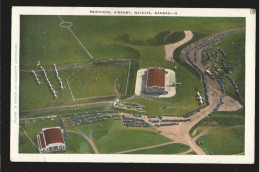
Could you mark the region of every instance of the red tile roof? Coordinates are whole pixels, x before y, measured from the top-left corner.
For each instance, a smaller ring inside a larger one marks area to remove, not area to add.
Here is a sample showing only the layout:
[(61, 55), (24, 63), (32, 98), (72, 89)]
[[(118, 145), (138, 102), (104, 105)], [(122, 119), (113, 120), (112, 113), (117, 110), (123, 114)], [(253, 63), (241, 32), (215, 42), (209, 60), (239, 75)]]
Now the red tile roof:
[(43, 136), (42, 132), (40, 135), (40, 139), (41, 147), (44, 148), (46, 147)]
[(47, 145), (55, 143), (64, 143), (61, 131), (59, 128), (49, 128), (51, 129), (44, 130), (44, 133), (46, 144)]
[(147, 84), (147, 88), (154, 86), (160, 87), (164, 87), (165, 83), (165, 75), (164, 70), (160, 69), (150, 69), (148, 72)]

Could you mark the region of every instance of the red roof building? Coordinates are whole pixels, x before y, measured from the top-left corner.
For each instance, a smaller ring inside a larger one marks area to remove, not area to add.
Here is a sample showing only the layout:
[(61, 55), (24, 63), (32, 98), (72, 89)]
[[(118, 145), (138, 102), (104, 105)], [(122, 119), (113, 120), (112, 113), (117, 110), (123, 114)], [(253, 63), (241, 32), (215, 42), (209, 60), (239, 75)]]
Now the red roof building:
[(147, 88), (152, 87), (164, 87), (165, 85), (165, 73), (163, 69), (159, 69), (153, 68), (148, 70), (147, 83)]
[(156, 95), (163, 94), (165, 91), (165, 70), (162, 68), (158, 68), (152, 67), (154, 68), (149, 68), (146, 73), (146, 85), (144, 89), (144, 93), (147, 94), (152, 94)]
[(52, 128), (42, 131), (44, 132), (45, 140), (47, 145), (55, 143), (64, 143), (63, 137), (60, 129), (58, 128)]
[(42, 129), (42, 132), (38, 135), (37, 136), (38, 145), (39, 151), (40, 153), (49, 152), (54, 152), (59, 151), (66, 150), (66, 147), (62, 133), (62, 131), (60, 127), (54, 127), (52, 128), (46, 128)]

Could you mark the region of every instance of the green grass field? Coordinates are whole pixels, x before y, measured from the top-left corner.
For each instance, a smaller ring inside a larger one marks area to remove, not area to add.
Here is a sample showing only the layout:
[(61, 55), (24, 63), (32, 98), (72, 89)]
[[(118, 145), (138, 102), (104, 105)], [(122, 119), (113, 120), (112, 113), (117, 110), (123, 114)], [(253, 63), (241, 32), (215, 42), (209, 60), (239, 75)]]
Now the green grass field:
[[(156, 114), (169, 115), (178, 116), (182, 116), (187, 113), (193, 110), (190, 109), (187, 109), (170, 104), (167, 104), (162, 101), (163, 102), (157, 102), (156, 99), (148, 98), (150, 99), (139, 98), (135, 98), (128, 101), (127, 102), (137, 103), (142, 105), (145, 106), (145, 113), (148, 114)], [(160, 101), (162, 100), (160, 99), (159, 99)]]
[[(164, 50), (162, 41), (165, 35), (171, 32), (175, 32), (169, 36), (168, 41), (173, 42), (182, 39), (184, 30), (191, 30), (198, 35), (207, 35), (230, 28), (240, 27), (244, 27), (244, 18), (182, 18), (177, 17), (173, 18), (155, 17), (119, 17), (67, 16), (62, 16), (64, 21), (68, 21), (73, 23), (72, 30), (77, 36), (96, 60), (119, 59), (140, 59), (139, 68), (158, 66), (173, 69), (174, 66), (179, 67), (176, 73), (177, 81), (183, 83), (177, 89), (177, 94), (172, 98), (161, 100), (172, 103), (178, 103), (193, 109), (199, 108), (198, 102), (195, 100), (193, 93), (201, 89), (200, 79), (196, 76), (195, 71), (189, 70), (180, 63), (169, 63), (164, 60)], [(60, 20), (57, 16), (21, 16), (21, 52), (20, 56), (22, 69), (34, 69), (38, 60), (41, 61), (41, 65), (48, 67), (55, 63), (61, 66), (70, 66), (75, 63), (84, 63), (91, 60), (76, 40), (68, 30), (59, 26)], [(24, 102), (20, 108), (22, 110), (67, 104), (76, 104), (70, 98), (68, 90), (64, 90), (60, 96), (60, 100), (54, 100), (47, 88), (40, 90), (32, 83), (34, 78), (27, 76), (21, 72), (21, 88), (22, 92), (20, 102)], [(130, 41), (144, 40), (145, 45), (138, 45), (115, 40), (122, 34), (128, 35)], [(130, 75), (130, 90), (126, 97), (133, 95), (133, 86), (135, 82), (135, 78)], [(93, 92), (82, 88), (83, 92), (79, 91), (75, 91), (76, 96), (88, 95)], [(39, 99), (31, 97), (37, 93), (39, 95)], [(200, 38), (194, 34), (194, 41)], [(75, 81), (70, 84), (78, 83), (84, 81)], [(76, 103), (90, 102), (85, 100)], [(124, 91), (122, 86), (120, 92)], [(110, 89), (101, 89), (104, 90), (112, 90)]]
[[(226, 53), (227, 55), (226, 59), (226, 63), (230, 66), (231, 66), (235, 69), (233, 71), (229, 76), (237, 83), (242, 99), (241, 103), (242, 102), (244, 105), (245, 93), (245, 32), (240, 32), (232, 34), (228, 37), (222, 42), (221, 46)], [(232, 85), (228, 79), (226, 86), (225, 87), (227, 94), (234, 98), (238, 100), (238, 98)], [(235, 61), (238, 61), (238, 65), (235, 64)], [(234, 42), (234, 45), (230, 44)], [(228, 64), (229, 62), (232, 64)]]
[[(59, 118), (55, 118), (55, 120), (45, 120), (41, 121), (37, 120), (35, 122), (31, 122), (25, 126), (21, 126), (19, 130), (19, 152), (22, 153), (37, 153), (38, 151), (38, 150), (35, 146), (37, 146), (38, 148), (37, 140), (36, 136), (42, 131), (42, 128), (56, 127), (60, 127), (61, 125), (60, 119)], [(31, 138), (32, 142), (30, 140), (26, 135), (23, 130), (24, 129), (28, 136)], [(34, 142), (34, 145), (33, 144)]]
[(181, 144), (175, 143), (173, 144), (167, 145), (149, 149), (141, 150), (133, 152), (126, 153), (129, 154), (176, 154), (184, 152), (189, 150), (190, 149), (189, 146), (185, 146), (181, 147)]
[(187, 153), (187, 155), (197, 155), (196, 152), (192, 151), (192, 152)]
[(69, 133), (69, 136), (67, 140), (66, 141), (66, 151), (60, 152), (56, 152), (58, 153), (75, 154), (92, 154), (94, 153), (93, 150), (87, 141), (81, 136), (73, 133)]
[(58, 106), (74, 104), (87, 103), (95, 101), (95, 102), (98, 101), (113, 100), (114, 98), (115, 97), (97, 99), (93, 100), (81, 100), (73, 101), (68, 88), (65, 79), (75, 70), (63, 70), (65, 71), (60, 71), (59, 74), (65, 88), (62, 91), (61, 89), (54, 71), (47, 72), (48, 77), (54, 88), (56, 92), (57, 90), (59, 98), (55, 99), (52, 92), (51, 91), (45, 78), (43, 72), (37, 72), (39, 79), (42, 83), (41, 85), (38, 85), (32, 73), (28, 72), (21, 72), (20, 75), (20, 111), (28, 110), (33, 109), (43, 108), (51, 106)]
[[(176, 77), (176, 81), (182, 84), (177, 87), (176, 95), (170, 98), (163, 98), (159, 100), (167, 104), (160, 103), (155, 101), (149, 101), (145, 99), (134, 99), (128, 101), (132, 102), (137, 102), (143, 105), (147, 106), (146, 111), (148, 113), (160, 113), (164, 115), (176, 115), (181, 116), (196, 109), (204, 107), (200, 105), (196, 99), (196, 93), (202, 89), (201, 81), (197, 72), (193, 69), (183, 62), (179, 61), (172, 63), (167, 62), (164, 58), (164, 46), (142, 46), (130, 45), (132, 46), (140, 51), (140, 58), (141, 56), (140, 64), (140, 68), (157, 67), (162, 67), (174, 70), (174, 67), (177, 66), (177, 70), (175, 71)], [(194, 33), (194, 39), (191, 41), (193, 42), (202, 38), (205, 35)], [(179, 106), (167, 108), (170, 105), (168, 103), (176, 104), (184, 107), (184, 108), (177, 107)], [(178, 52), (176, 55), (174, 52), (174, 57), (178, 59), (180, 58)], [(180, 53), (180, 49), (175, 50)], [(166, 107), (166, 109), (159, 108), (161, 107)], [(153, 100), (158, 100), (156, 98)], [(174, 110), (174, 111), (169, 110), (171, 109)]]
[[(37, 140), (36, 136), (42, 131), (42, 128), (57, 127), (61, 127), (61, 123), (59, 118), (54, 119), (56, 120), (44, 120), (42, 121), (38, 120), (34, 122), (31, 122), (25, 126), (20, 127), (19, 132), (19, 152), (22, 153), (38, 153), (38, 149), (35, 147), (38, 147)], [(93, 153), (93, 151), (91, 147), (87, 141), (83, 138), (77, 134), (69, 133), (69, 136), (67, 140), (65, 140), (66, 147), (66, 151), (58, 152), (55, 153)], [(32, 141), (31, 143), (30, 139), (27, 137), (30, 137)], [(25, 132), (26, 132), (28, 136), (26, 136)]]
[(203, 150), (208, 154), (212, 153), (216, 155), (229, 155), (244, 152), (244, 126), (227, 127), (221, 126), (222, 127), (217, 127), (211, 128), (208, 135), (203, 136), (196, 140), (196, 141), (200, 142), (202, 141), (205, 143), (202, 145), (200, 145)]
[[(76, 104), (92, 102), (98, 101), (113, 100), (115, 94), (114, 83), (119, 76), (117, 83), (119, 93), (123, 95), (125, 94), (128, 71), (128, 64), (124, 64), (116, 67), (112, 65), (110, 66), (104, 66), (97, 69), (95, 68), (82, 69), (78, 70), (74, 69), (66, 70), (61, 70), (59, 74), (65, 88), (61, 90), (59, 83), (54, 71), (47, 72), (48, 77), (57, 92), (59, 97), (55, 99), (49, 87), (42, 71), (38, 72), (37, 73), (39, 80), (43, 83), (40, 85), (37, 84), (36, 80), (31, 72), (21, 72), (21, 77), (20, 81), (21, 85), (20, 90), (20, 102), (25, 102), (20, 104), (20, 109), (21, 111), (25, 110), (41, 108), (52, 106), (58, 106), (72, 104)], [(111, 97), (103, 98), (91, 100), (77, 100), (73, 101), (71, 96), (65, 78), (69, 78), (68, 80), (75, 99), (82, 98), (86, 98), (100, 96), (113, 96)], [(74, 74), (71, 78), (71, 74)]]
[[(54, 71), (47, 71), (48, 76), (56, 91), (58, 91), (59, 98), (55, 100), (41, 72), (37, 72), (40, 80), (44, 83), (38, 86), (32, 73), (20, 71), (20, 111), (41, 108), (109, 100), (113, 100), (114, 98), (106, 98), (102, 99), (73, 101), (65, 81), (72, 73), (76, 74), (68, 80), (75, 97), (76, 98), (114, 94), (114, 81), (119, 76), (118, 84), (121, 95), (125, 92), (125, 87), (128, 65), (104, 67), (100, 70), (90, 69), (70, 69), (74, 66), (88, 66), (107, 63), (115, 63), (116, 59), (132, 59), (127, 95), (120, 98), (121, 101), (134, 95), (136, 75), (138, 68), (161, 67), (173, 70), (176, 65), (176, 81), (182, 84), (177, 87), (177, 92), (174, 97), (161, 99), (151, 99), (135, 98), (127, 101), (135, 102), (146, 105), (146, 113), (181, 116), (200, 107), (196, 98), (196, 92), (202, 90), (200, 78), (196, 71), (180, 60), (180, 53), (183, 48), (204, 37), (227, 29), (245, 27), (245, 18), (215, 18), (207, 17), (203, 18), (193, 17), (139, 17), (101, 16), (62, 16), (63, 21), (73, 22), (72, 31), (96, 60), (91, 61), (90, 57), (83, 49), (79, 43), (67, 29), (59, 26), (61, 20), (56, 16), (39, 16), (21, 15), (20, 40), (20, 69), (37, 70), (36, 64), (39, 60), (42, 66), (47, 69), (53, 68), (53, 64), (67, 69), (58, 71), (66, 89), (61, 90)], [(124, 128), (120, 121), (109, 120), (102, 123), (102, 128), (96, 122), (93, 126), (93, 140), (101, 153), (114, 153), (130, 149), (153, 145), (168, 142), (168, 139), (160, 135), (152, 128)], [(208, 153), (221, 154), (232, 154), (244, 152), (243, 145), (244, 119), (243, 115), (233, 114), (216, 113), (216, 116), (208, 117), (196, 126), (205, 127), (207, 122), (214, 121), (219, 125), (214, 127), (224, 128), (218, 130), (213, 128), (209, 131), (213, 134), (198, 139), (204, 139), (203, 149)], [(237, 83), (244, 97), (244, 80), (239, 78), (244, 76), (244, 56), (244, 32), (234, 34), (223, 40), (222, 48), (227, 52), (228, 58), (238, 58), (239, 62), (231, 76)], [(177, 42), (183, 38), (185, 30), (191, 30), (194, 34), (194, 39), (174, 51), (175, 63), (165, 61), (164, 44)], [(68, 153), (78, 152), (93, 153), (88, 144), (78, 136), (72, 134), (68, 141)], [(25, 128), (30, 136), (35, 139), (41, 128), (61, 124), (57, 121), (42, 123), (36, 122), (32, 124), (28, 124)], [(31, 143), (20, 129), (19, 151), (36, 153), (38, 149), (33, 150)], [(73, 113), (73, 110), (58, 110), (57, 112), (53, 111), (41, 113), (25, 113), (22, 117), (63, 113)], [(89, 135), (89, 125), (83, 125), (77, 128)], [(231, 144), (218, 150), (219, 146), (228, 140), (234, 147), (228, 151)], [(228, 94), (233, 97), (233, 92), (231, 85), (227, 83), (226, 88)], [(165, 43), (163, 38), (171, 32), (173, 32)], [(165, 152), (170, 148), (164, 148), (160, 150), (151, 151)], [(230, 42), (236, 42), (232, 46)], [(214, 139), (218, 140), (213, 144)], [(90, 108), (85, 110), (94, 110)], [(175, 106), (170, 104), (180, 105)]]
[[(244, 129), (245, 124), (244, 109), (236, 112), (217, 112), (213, 115), (207, 117), (201, 121), (191, 129), (190, 133), (191, 135), (196, 128), (200, 130), (197, 132), (202, 132), (203, 130), (208, 129), (208, 134), (197, 139), (198, 142), (204, 141), (204, 144), (199, 146), (208, 154), (227, 155), (239, 153), (244, 152), (244, 143), (245, 133)], [(194, 137), (200, 133), (197, 134), (192, 137)]]
[[(84, 125), (78, 126), (79, 129), (87, 135), (89, 135), (89, 131), (91, 126), (92, 128), (92, 135), (94, 142), (96, 145), (100, 153), (114, 153), (141, 147), (149, 146), (163, 143), (171, 141), (171, 140), (165, 137), (158, 134), (154, 128), (127, 128), (123, 126), (121, 121), (115, 121), (111, 119), (105, 121), (101, 123), (97, 122), (92, 125)], [(99, 126), (99, 124), (102, 124), (102, 127)]]
[(93, 107), (86, 107), (76, 108), (60, 110), (52, 110), (44, 112), (36, 112), (38, 111), (34, 112), (29, 112), (20, 114), (19, 118), (28, 118), (44, 116), (53, 115), (59, 115), (74, 114), (86, 112), (93, 112), (106, 110), (104, 109), (107, 107), (103, 106), (95, 106)]

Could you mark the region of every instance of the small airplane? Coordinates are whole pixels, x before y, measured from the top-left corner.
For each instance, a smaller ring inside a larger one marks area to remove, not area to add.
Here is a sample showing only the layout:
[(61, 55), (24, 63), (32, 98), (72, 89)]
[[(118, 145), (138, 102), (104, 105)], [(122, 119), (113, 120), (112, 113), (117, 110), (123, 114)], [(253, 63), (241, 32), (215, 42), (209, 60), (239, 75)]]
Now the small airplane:
[(199, 103), (202, 104), (203, 104), (204, 97), (203, 99), (198, 91), (197, 93), (197, 100), (199, 100)]
[(172, 81), (172, 82), (173, 83), (168, 86), (175, 87), (178, 85), (183, 84), (181, 83), (177, 83), (176, 81)]

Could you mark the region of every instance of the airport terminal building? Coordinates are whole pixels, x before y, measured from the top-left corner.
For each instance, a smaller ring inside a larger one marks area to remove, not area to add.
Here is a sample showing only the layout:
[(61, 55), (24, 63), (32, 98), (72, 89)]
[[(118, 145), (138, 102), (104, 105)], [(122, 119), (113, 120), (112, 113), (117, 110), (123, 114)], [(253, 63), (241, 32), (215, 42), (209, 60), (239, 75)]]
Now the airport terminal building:
[(154, 95), (163, 94), (165, 91), (165, 76), (166, 72), (165, 69), (161, 68), (160, 68), (150, 67), (152, 68), (148, 68), (146, 72), (146, 82), (145, 87), (143, 91), (145, 94), (149, 94)]

